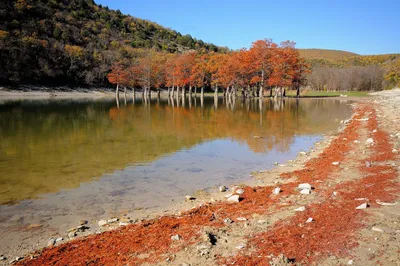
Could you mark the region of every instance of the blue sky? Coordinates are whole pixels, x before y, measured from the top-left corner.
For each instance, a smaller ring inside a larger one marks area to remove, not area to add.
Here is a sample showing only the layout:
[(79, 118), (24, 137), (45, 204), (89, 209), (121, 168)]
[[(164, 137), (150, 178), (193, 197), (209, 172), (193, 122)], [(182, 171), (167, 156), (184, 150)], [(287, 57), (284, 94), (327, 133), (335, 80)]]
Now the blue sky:
[(249, 47), (253, 41), (266, 38), (271, 38), (278, 43), (285, 40), (291, 40), (296, 42), (298, 48), (318, 48), (344, 50), (362, 54), (400, 53), (400, 0), (363, 0), (331, 0), (327, 1), (291, 0), (282, 1), (242, 0), (139, 0), (130, 1), (124, 0), (94, 0), (99, 4), (106, 5), (112, 9), (119, 9), (122, 13), (153, 21), (161, 25), (178, 31), (184, 34), (189, 34), (198, 39), (234, 49)]

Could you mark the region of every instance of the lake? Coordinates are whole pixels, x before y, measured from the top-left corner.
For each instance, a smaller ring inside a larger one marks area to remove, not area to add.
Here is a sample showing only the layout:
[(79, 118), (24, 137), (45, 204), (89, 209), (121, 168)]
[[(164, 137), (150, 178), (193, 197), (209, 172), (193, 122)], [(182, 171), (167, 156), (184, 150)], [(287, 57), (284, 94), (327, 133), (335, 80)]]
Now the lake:
[(351, 114), (350, 102), (337, 99), (284, 99), (244, 100), (228, 101), (222, 98), (215, 102), (213, 98), (205, 98), (203, 102), (199, 98), (147, 100), (138, 99), (119, 102), (119, 109), (114, 100), (58, 100), (6, 101), (0, 102), (0, 232), (9, 242), (23, 237), (14, 238), (12, 231), (30, 224), (42, 224), (46, 232), (55, 231), (62, 223), (66, 228), (80, 219), (95, 219), (106, 218), (119, 211), (163, 206), (172, 200), (183, 200), (185, 194), (191, 194), (200, 189), (210, 189), (216, 186), (234, 184), (250, 179), (249, 174), (253, 171), (272, 168), (275, 162), (281, 163), (294, 158), (300, 150), (308, 150), (328, 132), (337, 129), (341, 120), (348, 118)]

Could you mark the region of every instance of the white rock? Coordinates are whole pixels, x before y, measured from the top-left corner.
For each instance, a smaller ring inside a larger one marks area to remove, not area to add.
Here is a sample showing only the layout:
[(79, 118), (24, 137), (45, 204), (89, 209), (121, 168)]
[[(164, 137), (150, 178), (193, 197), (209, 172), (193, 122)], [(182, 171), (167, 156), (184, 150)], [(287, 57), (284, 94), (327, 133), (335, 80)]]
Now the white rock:
[(354, 261), (353, 260), (349, 260), (348, 263), (348, 265), (353, 265)]
[(295, 209), (295, 211), (298, 211), (302, 212), (306, 210), (306, 207), (305, 206), (301, 206), (301, 207)]
[(100, 220), (98, 223), (99, 226), (105, 226), (107, 223), (107, 221), (105, 220)]
[(369, 199), (367, 198), (356, 198), (353, 200), (360, 201), (365, 201)]
[(236, 193), (240, 195), (244, 194), (245, 191), (242, 189), (238, 189), (237, 188)]
[(375, 129), (371, 132), (376, 133), (378, 131)]
[(230, 196), (227, 200), (229, 202), (239, 202), (239, 195), (234, 195)]
[(393, 153), (398, 153), (398, 150), (397, 149), (393, 149), (392, 152)]
[(275, 187), (277, 188), (274, 188), (272, 193), (276, 195), (278, 195), (279, 194), (281, 190), (280, 187)]
[(117, 218), (112, 218), (114, 219), (110, 219), (106, 222), (109, 223), (114, 223), (119, 221), (119, 219)]
[(185, 198), (186, 201), (192, 201), (196, 199), (195, 197), (188, 195), (186, 195)]
[(369, 206), (368, 205), (367, 203), (364, 203), (355, 208), (358, 210), (365, 209)]
[(308, 183), (303, 183), (298, 185), (298, 190), (301, 190), (306, 189), (311, 190), (312, 188), (312, 186)]
[(239, 217), (237, 218), (236, 219), (236, 220), (241, 221), (246, 221), (248, 220), (244, 217)]
[(337, 166), (341, 163), (339, 162), (332, 162), (332, 165)]
[(54, 238), (50, 238), (52, 239), (49, 239), (47, 246), (49, 247), (55, 245), (56, 242)]
[(231, 193), (228, 194), (223, 197), (228, 198), (230, 197), (234, 194)]
[(376, 232), (380, 232), (382, 233), (385, 231), (377, 227), (372, 227), (371, 230)]
[(71, 239), (77, 236), (76, 232), (69, 232), (68, 235), (69, 238)]
[(173, 241), (177, 241), (181, 240), (181, 238), (178, 234), (176, 235), (171, 236), (171, 240)]
[(338, 194), (338, 192), (334, 191), (332, 195), (332, 196), (336, 197)]
[(236, 249), (241, 249), (245, 248), (245, 244), (241, 244), (237, 246), (236, 245)]
[(225, 218), (224, 221), (225, 224), (230, 224), (234, 222), (229, 218)]
[(307, 155), (307, 153), (303, 151), (301, 151), (300, 150), (299, 155)]
[(302, 189), (300, 192), (300, 194), (307, 195), (311, 193), (311, 190), (307, 189)]
[(360, 142), (357, 140), (355, 140), (354, 143), (356, 143), (356, 144)]
[(398, 204), (396, 202), (392, 203), (386, 202), (382, 202), (378, 200), (377, 199), (376, 203), (383, 206), (394, 206)]
[(307, 219), (306, 223), (311, 223), (313, 221), (313, 217), (312, 219), (311, 217)]
[(374, 142), (375, 141), (371, 138), (368, 138), (366, 142), (366, 144), (373, 144)]
[(220, 192), (226, 192), (227, 188), (226, 186), (220, 186), (219, 189)]
[(61, 242), (63, 239), (63, 237), (60, 237), (56, 239), (55, 242), (58, 243), (56, 242)]

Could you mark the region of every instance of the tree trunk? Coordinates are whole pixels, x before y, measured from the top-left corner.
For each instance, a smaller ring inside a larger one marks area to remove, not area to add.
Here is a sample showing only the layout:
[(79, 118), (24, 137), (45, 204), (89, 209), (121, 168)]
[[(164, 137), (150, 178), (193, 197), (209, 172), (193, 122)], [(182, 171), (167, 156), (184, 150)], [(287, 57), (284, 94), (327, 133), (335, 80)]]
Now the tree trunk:
[(189, 97), (193, 96), (192, 95), (192, 87), (190, 84), (189, 89)]
[(268, 97), (272, 98), (273, 96), (273, 88), (271, 86), (270, 91), (270, 96)]
[(135, 94), (135, 88), (133, 88), (132, 91), (133, 98), (135, 99), (136, 95)]
[(201, 89), (201, 98), (204, 98), (204, 86), (202, 86)]
[(177, 98), (179, 98), (179, 86), (177, 86), (176, 95)]
[(262, 85), (261, 84), (259, 91), (259, 97), (262, 98), (264, 97), (263, 93), (264, 89)]
[(174, 95), (174, 86), (172, 86), (172, 91), (171, 96), (173, 99)]
[(296, 91), (296, 97), (299, 98), (300, 96), (300, 86), (297, 86)]
[(218, 97), (218, 86), (216, 83), (215, 88), (214, 97)]
[(286, 97), (286, 88), (287, 87), (283, 88), (283, 92), (282, 97)]
[(167, 88), (168, 96), (169, 99), (170, 95), (171, 91), (169, 87)]
[(185, 97), (186, 91), (185, 90), (185, 86), (183, 86), (182, 89), (182, 97)]
[(116, 98), (119, 99), (119, 84), (117, 84), (116, 91)]
[(159, 88), (157, 88), (157, 96), (158, 100), (160, 97), (161, 89)]
[(197, 86), (195, 86), (194, 89), (194, 97), (197, 97)]

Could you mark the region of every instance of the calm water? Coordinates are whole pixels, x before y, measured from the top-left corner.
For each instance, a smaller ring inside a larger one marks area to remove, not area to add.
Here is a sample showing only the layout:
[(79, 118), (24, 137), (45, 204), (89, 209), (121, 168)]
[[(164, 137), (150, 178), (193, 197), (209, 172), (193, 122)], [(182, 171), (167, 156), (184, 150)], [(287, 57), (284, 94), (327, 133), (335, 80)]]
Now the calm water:
[(337, 128), (340, 120), (347, 118), (350, 114), (348, 103), (337, 100), (274, 100), (266, 99), (261, 102), (255, 100), (228, 102), (220, 98), (217, 104), (212, 98), (205, 98), (204, 103), (197, 99), (174, 101), (166, 100), (144, 102), (140, 99), (126, 104), (122, 100), (119, 110), (113, 100), (89, 101), (56, 100), (5, 102), (0, 104), (0, 229), (2, 234), (12, 227), (34, 223), (47, 224), (49, 228), (57, 228), (58, 223), (76, 223), (78, 217), (84, 219), (106, 217), (117, 210), (158, 206), (202, 188), (207, 188), (222, 184), (239, 183), (247, 178), (251, 171), (271, 168), (274, 162), (282, 162), (295, 157), (298, 151), (306, 150), (321, 138), (322, 134)]

